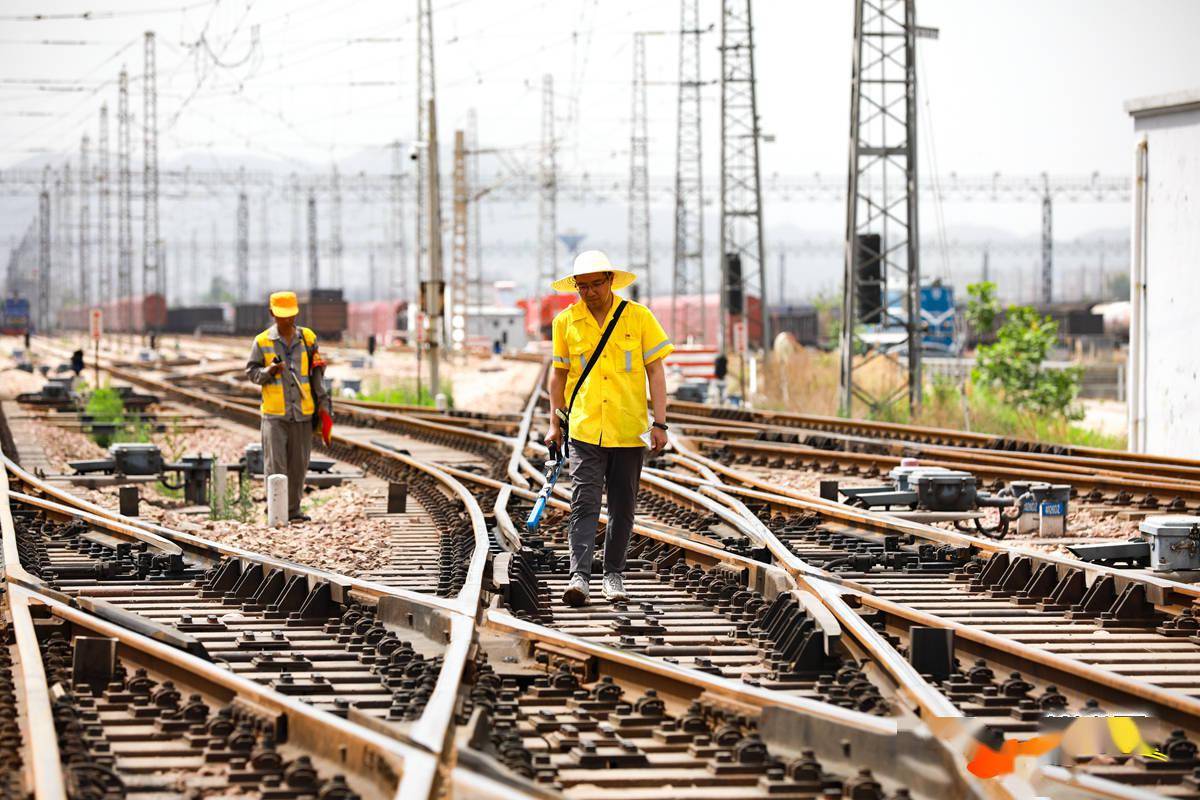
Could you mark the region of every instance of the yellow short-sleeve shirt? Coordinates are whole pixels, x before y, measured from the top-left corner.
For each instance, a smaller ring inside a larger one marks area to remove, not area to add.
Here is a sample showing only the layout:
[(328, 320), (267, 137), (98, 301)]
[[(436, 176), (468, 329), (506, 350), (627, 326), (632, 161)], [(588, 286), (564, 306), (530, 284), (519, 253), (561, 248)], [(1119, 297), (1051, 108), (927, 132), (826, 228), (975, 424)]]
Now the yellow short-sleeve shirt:
[[(595, 445), (610, 447), (643, 447), (640, 437), (649, 427), (648, 415), (646, 365), (670, 354), (675, 349), (663, 328), (648, 308), (633, 301), (629, 301), (606, 346), (575, 401), (569, 421), (569, 432), (572, 439)], [(617, 297), (603, 325), (599, 325), (581, 300), (557, 314), (553, 323), (553, 368), (568, 370), (565, 399), (569, 406), (575, 385), (620, 302)]]

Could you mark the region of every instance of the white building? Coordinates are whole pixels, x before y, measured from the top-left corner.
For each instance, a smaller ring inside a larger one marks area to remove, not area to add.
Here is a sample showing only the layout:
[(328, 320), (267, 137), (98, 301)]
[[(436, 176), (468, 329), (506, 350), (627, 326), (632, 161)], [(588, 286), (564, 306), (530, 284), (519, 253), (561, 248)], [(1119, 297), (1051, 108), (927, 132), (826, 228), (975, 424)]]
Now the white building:
[(1129, 380), (1129, 449), (1136, 451), (1200, 458), (1200, 218), (1200, 89), (1129, 101), (1125, 107), (1134, 119), (1135, 143), (1133, 198)]

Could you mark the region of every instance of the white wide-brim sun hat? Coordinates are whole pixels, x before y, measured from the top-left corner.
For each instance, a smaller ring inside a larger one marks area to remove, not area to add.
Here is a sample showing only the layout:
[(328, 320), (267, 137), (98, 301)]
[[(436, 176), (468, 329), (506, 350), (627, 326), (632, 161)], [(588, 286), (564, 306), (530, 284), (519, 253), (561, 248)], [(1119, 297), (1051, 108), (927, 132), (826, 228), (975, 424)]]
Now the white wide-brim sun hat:
[(614, 267), (609, 258), (604, 252), (597, 250), (589, 250), (581, 253), (575, 258), (571, 273), (558, 279), (552, 284), (552, 288), (558, 292), (570, 293), (576, 291), (574, 282), (576, 277), (595, 273), (612, 272), (613, 276), (612, 290), (617, 290), (628, 287), (636, 281), (636, 276), (631, 272)]

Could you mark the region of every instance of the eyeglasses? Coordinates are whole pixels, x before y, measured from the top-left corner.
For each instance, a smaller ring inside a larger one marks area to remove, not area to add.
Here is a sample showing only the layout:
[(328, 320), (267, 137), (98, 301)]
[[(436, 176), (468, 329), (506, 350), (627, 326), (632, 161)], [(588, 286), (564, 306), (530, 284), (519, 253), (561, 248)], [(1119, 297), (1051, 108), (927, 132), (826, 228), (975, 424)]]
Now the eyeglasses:
[(575, 281), (575, 288), (582, 293), (595, 291), (600, 289), (606, 285), (612, 279), (607, 276), (598, 280), (587, 283), (580, 283), (579, 281)]

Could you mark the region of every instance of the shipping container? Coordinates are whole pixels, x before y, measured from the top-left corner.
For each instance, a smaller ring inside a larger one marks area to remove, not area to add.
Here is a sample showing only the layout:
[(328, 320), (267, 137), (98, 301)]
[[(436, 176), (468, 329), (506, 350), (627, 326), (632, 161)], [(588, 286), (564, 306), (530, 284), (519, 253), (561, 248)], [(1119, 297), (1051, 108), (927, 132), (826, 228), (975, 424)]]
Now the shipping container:
[(194, 334), (203, 327), (209, 330), (214, 326), (223, 324), (224, 320), (223, 309), (219, 306), (197, 306), (195, 307), (177, 307), (168, 309), (164, 331), (173, 333)]
[[(340, 340), (347, 326), (347, 305), (341, 298), (341, 290), (327, 289), (297, 293), (300, 310), (297, 320), (299, 325), (310, 328), (322, 339), (335, 341)], [(273, 323), (267, 302), (238, 304), (234, 310), (234, 330), (236, 334), (253, 336), (269, 328)]]

